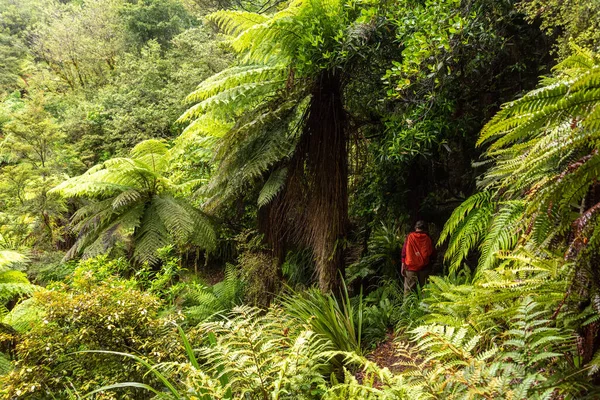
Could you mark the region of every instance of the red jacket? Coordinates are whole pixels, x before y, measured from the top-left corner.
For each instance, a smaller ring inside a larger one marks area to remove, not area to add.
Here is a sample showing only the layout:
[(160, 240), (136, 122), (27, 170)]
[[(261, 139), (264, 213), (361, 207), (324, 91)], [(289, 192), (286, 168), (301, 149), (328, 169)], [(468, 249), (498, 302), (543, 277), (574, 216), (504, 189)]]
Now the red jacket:
[[(431, 257), (433, 253), (433, 247), (432, 242), (428, 234), (424, 232), (411, 232), (407, 237), (402, 249), (402, 255), (401, 253), (402, 262), (406, 267), (407, 270), (414, 271), (418, 271), (428, 266)], [(411, 253), (419, 253), (419, 256), (422, 257), (422, 265), (411, 265), (416, 261), (411, 259), (411, 257), (407, 257), (407, 248), (409, 245), (413, 249)]]

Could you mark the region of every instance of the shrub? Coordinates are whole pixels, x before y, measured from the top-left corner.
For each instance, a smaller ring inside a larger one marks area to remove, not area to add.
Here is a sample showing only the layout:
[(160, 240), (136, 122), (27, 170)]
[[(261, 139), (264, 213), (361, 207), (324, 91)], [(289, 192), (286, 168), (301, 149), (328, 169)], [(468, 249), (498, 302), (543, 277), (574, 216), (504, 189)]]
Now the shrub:
[[(145, 387), (148, 391), (159, 395), (160, 399), (187, 400), (238, 399), (306, 400), (320, 398), (326, 389), (327, 382), (325, 378), (331, 371), (330, 359), (334, 354), (329, 341), (302, 326), (297, 325), (279, 307), (273, 307), (267, 312), (257, 308), (243, 306), (234, 308), (227, 318), (221, 321), (201, 323), (189, 336), (193, 341), (203, 343), (199, 349), (193, 350), (186, 334), (180, 335), (185, 344), (188, 360), (184, 362), (158, 365), (148, 363), (132, 355), (126, 355), (133, 358), (151, 374), (159, 378), (160, 384)], [(139, 382), (124, 382), (114, 386), (139, 386)], [(97, 388), (95, 392), (105, 393), (114, 387)]]
[(241, 270), (242, 279), (244, 283), (244, 296), (246, 301), (250, 304), (262, 307), (267, 307), (278, 292), (281, 286), (281, 280), (279, 276), (276, 261), (271, 255), (264, 251), (247, 251), (239, 256), (239, 266)]
[[(43, 322), (35, 326), (21, 337), (16, 349), (17, 360), (14, 371), (3, 379), (2, 398), (45, 399), (62, 394), (68, 386), (84, 393), (97, 386), (122, 380), (136, 380), (151, 383), (151, 377), (144, 377), (145, 371), (136, 363), (128, 362), (120, 357), (101, 354), (76, 354), (80, 351), (102, 349), (132, 352), (155, 362), (173, 361), (183, 354), (182, 346), (179, 342), (176, 327), (172, 318), (159, 318), (158, 313), (162, 303), (155, 297), (136, 289), (135, 282), (112, 277), (109, 272), (120, 265), (118, 260), (101, 265), (97, 260), (83, 263), (74, 273), (71, 285), (57, 284), (48, 290), (35, 293), (33, 298), (37, 304), (43, 305), (45, 312)], [(140, 393), (131, 389), (123, 398), (140, 398)], [(95, 272), (86, 268), (91, 265), (95, 265)]]

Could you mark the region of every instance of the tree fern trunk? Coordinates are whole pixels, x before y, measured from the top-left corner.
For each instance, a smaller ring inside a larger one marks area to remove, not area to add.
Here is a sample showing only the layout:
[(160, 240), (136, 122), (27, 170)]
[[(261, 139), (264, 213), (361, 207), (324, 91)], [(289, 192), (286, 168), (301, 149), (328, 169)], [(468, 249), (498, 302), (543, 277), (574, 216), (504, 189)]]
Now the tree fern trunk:
[(348, 211), (348, 145), (345, 113), (343, 107), (340, 78), (333, 71), (324, 71), (318, 78), (315, 83), (302, 137), (297, 150), (296, 168), (304, 168), (306, 187), (305, 202), (302, 229), (305, 242), (312, 248), (315, 260), (319, 286), (323, 292), (335, 291), (340, 285), (340, 275), (344, 270), (344, 260), (343, 253), (347, 231)]
[(344, 272), (344, 253), (348, 216), (348, 147), (346, 121), (341, 95), (340, 79), (334, 73), (326, 71), (320, 78), (315, 88), (307, 122), (307, 131), (303, 136), (307, 153), (307, 171), (312, 185), (309, 187), (307, 217), (308, 236), (313, 248), (314, 252), (320, 287), (322, 291), (338, 289), (340, 281), (340, 274)]
[(320, 290), (324, 292), (337, 292), (341, 282), (340, 277), (344, 272), (344, 252), (348, 223), (348, 137), (340, 77), (332, 71), (324, 71), (314, 82), (311, 101), (303, 121), (302, 135), (288, 166), (288, 174), (284, 190), (266, 207), (259, 214), (259, 225), (267, 240), (273, 247), (274, 256), (283, 261), (286, 249), (286, 242), (298, 243), (312, 248)]

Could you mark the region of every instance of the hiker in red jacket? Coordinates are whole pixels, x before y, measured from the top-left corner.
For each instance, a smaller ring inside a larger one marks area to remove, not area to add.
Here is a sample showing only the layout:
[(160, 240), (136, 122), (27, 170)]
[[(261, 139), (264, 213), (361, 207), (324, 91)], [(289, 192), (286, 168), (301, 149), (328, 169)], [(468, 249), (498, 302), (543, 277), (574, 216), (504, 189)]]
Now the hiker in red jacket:
[(427, 227), (425, 221), (418, 221), (415, 226), (415, 231), (410, 233), (407, 237), (403, 246), (401, 256), (402, 262), (401, 273), (404, 278), (404, 295), (407, 296), (415, 287), (418, 282), (420, 286), (423, 286), (427, 277), (428, 268), (433, 251), (432, 241), (427, 232)]

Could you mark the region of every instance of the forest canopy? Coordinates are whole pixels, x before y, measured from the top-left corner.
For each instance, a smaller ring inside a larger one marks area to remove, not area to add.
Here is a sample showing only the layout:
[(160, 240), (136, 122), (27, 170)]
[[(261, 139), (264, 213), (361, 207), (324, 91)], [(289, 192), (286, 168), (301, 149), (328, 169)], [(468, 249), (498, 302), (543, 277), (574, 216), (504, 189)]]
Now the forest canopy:
[(600, 203), (598, 179), (600, 172), (600, 6), (594, 0), (0, 0), (0, 399), (592, 399), (600, 397)]

